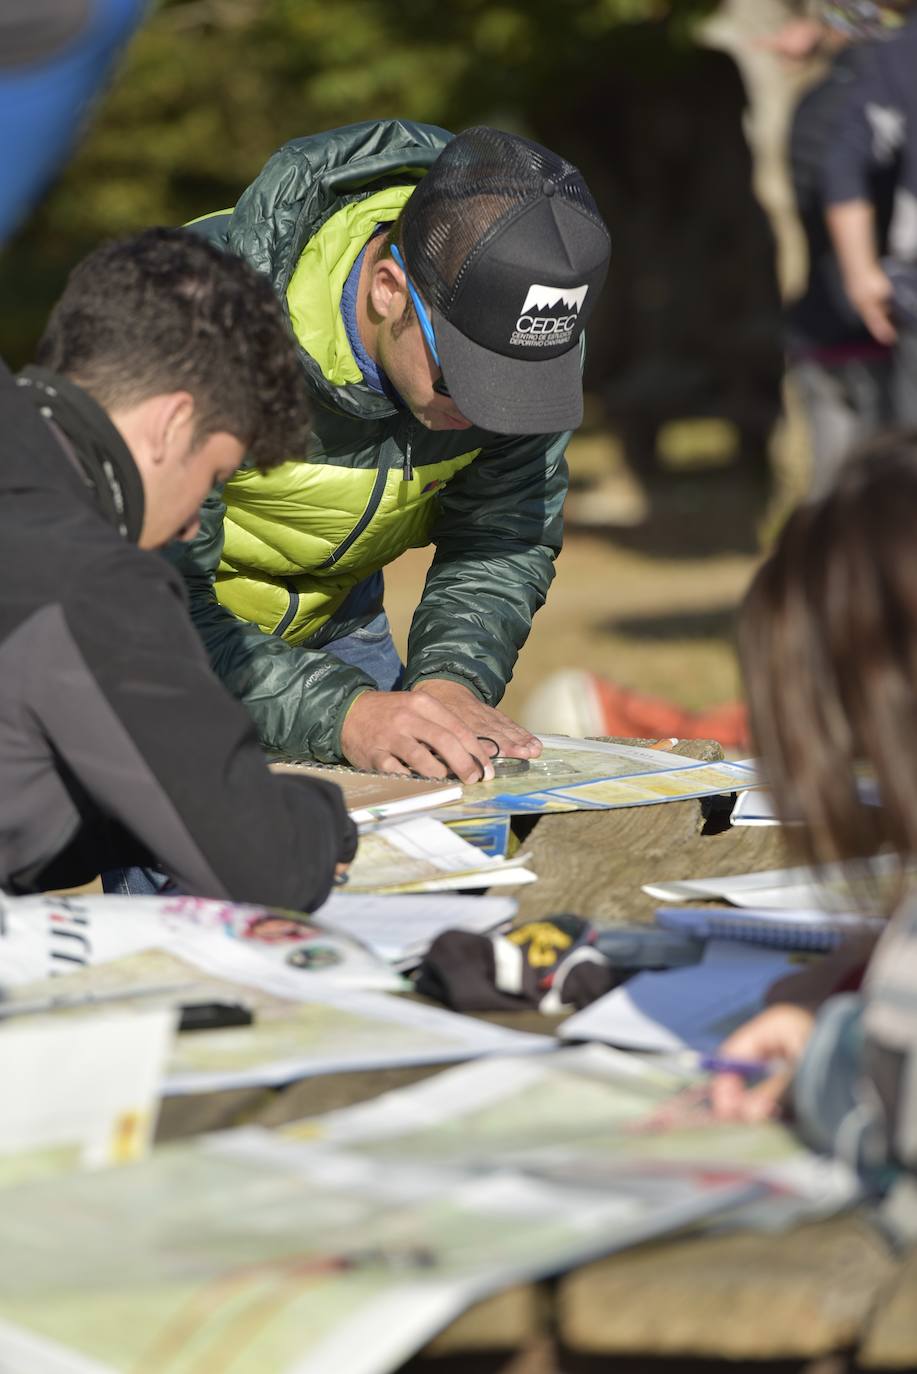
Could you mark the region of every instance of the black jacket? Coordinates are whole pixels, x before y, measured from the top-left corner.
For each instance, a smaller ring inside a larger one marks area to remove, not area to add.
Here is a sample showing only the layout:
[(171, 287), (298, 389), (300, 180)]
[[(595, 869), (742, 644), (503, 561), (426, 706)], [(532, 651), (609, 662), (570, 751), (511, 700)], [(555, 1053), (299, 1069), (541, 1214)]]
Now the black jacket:
[(336, 862), (352, 858), (356, 836), (337, 787), (269, 774), (247, 712), (217, 683), (188, 616), (182, 581), (163, 559), (134, 547), (143, 518), (143, 490), (136, 466), (118, 431), (86, 393), (61, 378), (31, 368), (16, 382), (0, 363), (0, 889), (19, 893), (86, 882), (105, 867), (156, 862), (189, 893), (311, 910), (327, 896)]
[(854, 79), (849, 83), (830, 147), (826, 148), (823, 173), (825, 202), (831, 205), (858, 199), (870, 200), (870, 181), (878, 169), (897, 166), (894, 214), (889, 231), (889, 251), (897, 260), (907, 263), (917, 262), (917, 15), (912, 15), (900, 30), (889, 38), (861, 46)]
[[(789, 169), (798, 213), (807, 244), (808, 276), (805, 290), (788, 308), (790, 345), (795, 354), (841, 345), (867, 346), (873, 352), (879, 348), (847, 298), (825, 219), (826, 163), (841, 153), (842, 159), (849, 155), (838, 135), (838, 128), (848, 118), (851, 93), (870, 70), (872, 58), (868, 49), (855, 45), (840, 51), (823, 80), (807, 90), (798, 104), (791, 125), (788, 150)], [(873, 205), (876, 216), (877, 247), (882, 255), (886, 254), (900, 164), (898, 157), (865, 168), (862, 192)]]

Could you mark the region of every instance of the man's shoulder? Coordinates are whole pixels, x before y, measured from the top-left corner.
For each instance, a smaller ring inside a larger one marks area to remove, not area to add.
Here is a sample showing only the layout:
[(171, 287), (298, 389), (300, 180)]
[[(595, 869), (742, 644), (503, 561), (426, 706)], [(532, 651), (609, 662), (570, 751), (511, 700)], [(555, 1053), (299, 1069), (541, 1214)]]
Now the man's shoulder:
[(333, 211), (348, 200), (366, 196), (397, 173), (406, 173), (406, 179), (423, 175), (452, 136), (436, 126), (406, 120), (392, 119), (363, 122), (292, 139), (277, 149), (239, 199), (226, 230), (226, 245), (286, 287), (288, 277), (306, 241)]

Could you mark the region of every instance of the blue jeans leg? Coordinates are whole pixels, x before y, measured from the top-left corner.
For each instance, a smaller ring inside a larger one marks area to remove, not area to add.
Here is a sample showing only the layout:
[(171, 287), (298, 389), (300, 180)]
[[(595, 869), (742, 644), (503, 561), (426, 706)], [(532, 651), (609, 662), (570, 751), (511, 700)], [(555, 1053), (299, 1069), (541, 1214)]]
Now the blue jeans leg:
[(379, 690), (384, 691), (398, 690), (402, 684), (404, 668), (393, 640), (387, 614), (381, 610), (368, 624), (339, 639), (333, 640), (323, 646), (325, 652), (345, 663), (361, 670), (374, 680)]
[(153, 868), (135, 866), (110, 870), (101, 874), (103, 890), (106, 894), (126, 896), (154, 896), (174, 894), (179, 891), (172, 879)]

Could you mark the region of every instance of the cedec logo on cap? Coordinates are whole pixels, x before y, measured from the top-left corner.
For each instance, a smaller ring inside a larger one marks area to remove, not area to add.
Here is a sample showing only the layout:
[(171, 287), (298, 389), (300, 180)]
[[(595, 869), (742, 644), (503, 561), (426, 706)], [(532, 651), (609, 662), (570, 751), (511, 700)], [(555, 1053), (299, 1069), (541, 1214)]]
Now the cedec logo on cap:
[(588, 284), (572, 287), (555, 287), (533, 283), (528, 290), (510, 342), (512, 346), (537, 347), (562, 345), (576, 326), (588, 289)]

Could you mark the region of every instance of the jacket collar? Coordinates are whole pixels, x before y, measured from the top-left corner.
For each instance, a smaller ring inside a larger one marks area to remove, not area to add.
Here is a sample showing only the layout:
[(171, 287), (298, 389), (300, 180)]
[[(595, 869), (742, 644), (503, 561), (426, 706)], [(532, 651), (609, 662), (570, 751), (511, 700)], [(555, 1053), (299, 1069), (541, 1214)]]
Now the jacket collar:
[(144, 513), (144, 495), (140, 475), (127, 444), (102, 407), (83, 389), (61, 375), (44, 368), (30, 366), (17, 376), (16, 384), (32, 402), (41, 417), (57, 430), (75, 461), (85, 484), (91, 491), (102, 515), (124, 539), (136, 544), (141, 532)]

